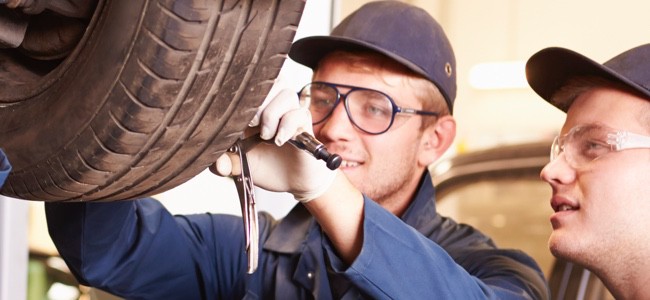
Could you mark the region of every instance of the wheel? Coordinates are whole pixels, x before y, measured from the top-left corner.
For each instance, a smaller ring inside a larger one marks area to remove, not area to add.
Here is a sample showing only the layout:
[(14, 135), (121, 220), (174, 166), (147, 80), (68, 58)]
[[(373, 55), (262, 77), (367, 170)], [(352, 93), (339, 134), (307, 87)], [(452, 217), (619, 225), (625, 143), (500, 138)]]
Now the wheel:
[(76, 45), (63, 57), (36, 58), (23, 49), (0, 49), (0, 143), (13, 165), (13, 170), (0, 192), (6, 196), (38, 201), (110, 201), (131, 199), (156, 194), (181, 184), (204, 170), (238, 138), (270, 89), (286, 57), (304, 6), (304, 0), (255, 0), (241, 1), (179, 0), (141, 1), (131, 0), (99, 0)]

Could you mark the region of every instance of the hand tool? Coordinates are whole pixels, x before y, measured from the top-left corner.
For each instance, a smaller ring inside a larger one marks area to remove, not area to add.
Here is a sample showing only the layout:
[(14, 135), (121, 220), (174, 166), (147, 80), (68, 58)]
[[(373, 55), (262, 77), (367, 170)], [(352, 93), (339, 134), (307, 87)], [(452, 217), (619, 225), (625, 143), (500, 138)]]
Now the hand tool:
[[(245, 237), (248, 266), (247, 272), (251, 274), (257, 270), (259, 254), (259, 236), (258, 217), (254, 192), (254, 185), (247, 159), (246, 153), (256, 145), (262, 142), (271, 142), (263, 140), (258, 133), (243, 139), (238, 139), (235, 143), (228, 151), (238, 156), (241, 168), (241, 173), (233, 177), (236, 185), (240, 200)], [(328, 152), (324, 145), (307, 132), (302, 132), (288, 142), (294, 146), (309, 153), (314, 157), (325, 161), (329, 169), (334, 170), (340, 166), (342, 159), (338, 154), (332, 154)]]

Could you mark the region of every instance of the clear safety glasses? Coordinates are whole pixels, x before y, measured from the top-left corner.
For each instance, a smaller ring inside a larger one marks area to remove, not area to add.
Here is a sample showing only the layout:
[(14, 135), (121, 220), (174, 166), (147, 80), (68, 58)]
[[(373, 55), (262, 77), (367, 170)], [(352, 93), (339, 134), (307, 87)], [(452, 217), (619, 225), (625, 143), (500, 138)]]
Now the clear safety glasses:
[(557, 136), (554, 140), (551, 148), (550, 161), (556, 160), (563, 152), (566, 160), (572, 168), (581, 168), (598, 158), (603, 156), (611, 152), (639, 148), (650, 148), (650, 136), (646, 136), (625, 131), (618, 130), (601, 125), (595, 124), (575, 126), (566, 134)]
[[(303, 87), (299, 93), (300, 101), (308, 105), (312, 115), (313, 124), (316, 125), (326, 120), (330, 116), (337, 105), (342, 101), (348, 116), (350, 120), (356, 127), (365, 132), (371, 134), (381, 134), (387, 131), (393, 125), (396, 113), (409, 114), (414, 114), (426, 116), (438, 116), (438, 112), (433, 112), (401, 107), (397, 106), (393, 100), (387, 95), (379, 91), (370, 89), (345, 85), (322, 82), (312, 82)], [(339, 92), (338, 87), (351, 89), (345, 94)]]

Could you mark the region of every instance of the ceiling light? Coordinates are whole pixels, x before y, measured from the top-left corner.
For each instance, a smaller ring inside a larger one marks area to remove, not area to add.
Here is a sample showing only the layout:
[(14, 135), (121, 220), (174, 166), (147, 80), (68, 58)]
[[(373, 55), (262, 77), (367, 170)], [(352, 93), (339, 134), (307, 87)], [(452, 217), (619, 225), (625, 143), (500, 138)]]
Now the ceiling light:
[(469, 82), (472, 87), (478, 89), (509, 89), (528, 88), (528, 86), (525, 75), (525, 62), (521, 61), (513, 61), (509, 62), (494, 62), (477, 64), (470, 69), (469, 74)]

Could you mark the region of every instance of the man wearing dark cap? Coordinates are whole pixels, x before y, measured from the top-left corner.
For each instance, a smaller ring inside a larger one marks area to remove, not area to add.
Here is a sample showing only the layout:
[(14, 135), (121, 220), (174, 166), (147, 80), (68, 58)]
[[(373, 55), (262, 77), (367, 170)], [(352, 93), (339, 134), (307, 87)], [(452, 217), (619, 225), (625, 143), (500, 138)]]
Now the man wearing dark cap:
[[(423, 10), (397, 1), (368, 3), (348, 17), (327, 37), (311, 37), (296, 41), (289, 54), (291, 58), (314, 69), (313, 81), (299, 91), (283, 91), (268, 104), (252, 122), (261, 124), (260, 135), (281, 145), (302, 130), (311, 131), (330, 151), (342, 155), (343, 162), (339, 170), (332, 171), (303, 152), (288, 146), (260, 145), (248, 152), (255, 184), (270, 190), (291, 192), (300, 203), (284, 219), (277, 221), (263, 213), (259, 215), (260, 247), (259, 268), (248, 276), (241, 220), (232, 216), (216, 215), (172, 216), (154, 199), (110, 203), (46, 204), (50, 233), (72, 271), (82, 282), (128, 298), (196, 298), (358, 299), (546, 299), (548, 292), (543, 275), (534, 261), (520, 251), (498, 249), (489, 238), (468, 226), (458, 224), (435, 213), (434, 189), (426, 167), (444, 153), (454, 140), (456, 124), (451, 114), (456, 91), (454, 54), (448, 40), (437, 22)], [(230, 158), (223, 156), (216, 168), (220, 174), (231, 174)]]
[(554, 255), (584, 266), (598, 276), (616, 299), (650, 299), (650, 261), (650, 219), (648, 215), (650, 208), (650, 174), (649, 170), (650, 162), (650, 43), (627, 51), (602, 64), (570, 50), (561, 48), (547, 48), (531, 56), (526, 67), (528, 82), (541, 97), (567, 114), (561, 133), (553, 143), (550, 161), (541, 172), (541, 177), (553, 187), (550, 203), (554, 211), (550, 219), (553, 229), (548, 246)]

